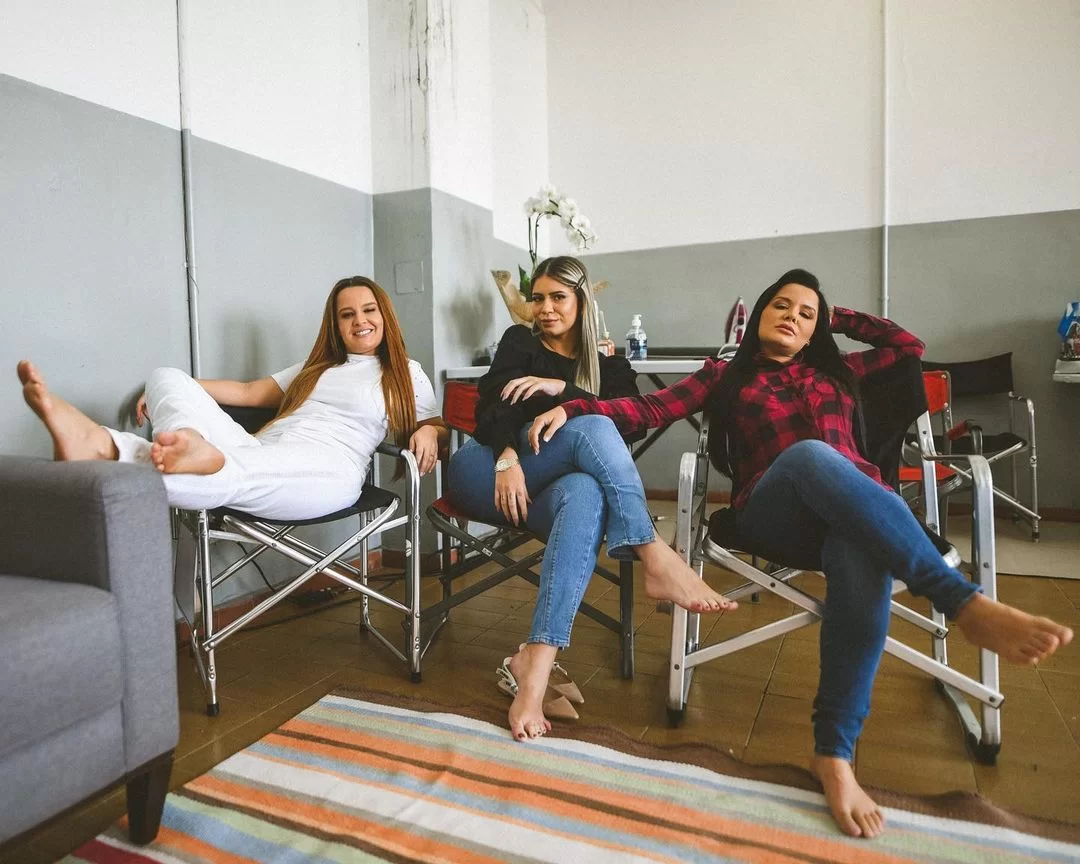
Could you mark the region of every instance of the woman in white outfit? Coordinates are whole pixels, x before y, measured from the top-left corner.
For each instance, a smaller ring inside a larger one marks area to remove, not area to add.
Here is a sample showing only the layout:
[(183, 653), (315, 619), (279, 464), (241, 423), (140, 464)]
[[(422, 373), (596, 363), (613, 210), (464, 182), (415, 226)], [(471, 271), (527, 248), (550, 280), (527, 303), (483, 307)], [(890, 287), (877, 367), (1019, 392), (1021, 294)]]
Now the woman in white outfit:
[[(388, 296), (374, 281), (358, 276), (338, 281), (327, 299), (320, 331), (308, 359), (268, 377), (249, 382), (194, 379), (178, 369), (163, 368), (153, 371), (137, 407), (138, 423), (149, 417), (154, 426), (154, 441), (102, 426), (48, 390), (38, 370), (27, 360), (17, 366), (26, 401), (44, 422), (54, 440), (54, 457), (59, 460), (108, 459), (151, 464), (163, 474), (170, 504), (185, 509), (228, 507), (272, 519), (293, 520), (318, 517), (352, 504), (359, 496), (374, 449), (388, 434), (415, 454), (422, 474), (431, 470), (449, 433), (438, 412), (432, 385), (419, 364), (407, 357), (401, 332)], [(252, 436), (222, 411), (220, 405), (275, 408), (275, 419)]]

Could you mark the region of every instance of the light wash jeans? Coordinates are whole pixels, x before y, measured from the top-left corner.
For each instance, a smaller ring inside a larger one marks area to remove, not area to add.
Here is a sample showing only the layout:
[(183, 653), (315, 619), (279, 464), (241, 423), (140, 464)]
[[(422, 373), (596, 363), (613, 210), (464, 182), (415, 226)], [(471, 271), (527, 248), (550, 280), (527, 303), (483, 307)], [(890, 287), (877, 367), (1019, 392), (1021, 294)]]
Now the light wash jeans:
[(949, 619), (980, 589), (958, 571), (949, 567), (901, 498), (863, 474), (851, 461), (823, 441), (803, 440), (786, 449), (766, 471), (735, 518), (739, 542), (773, 562), (826, 573), (826, 596), (820, 636), (820, 677), (813, 716), (816, 753), (851, 760), (856, 742), (869, 711), (872, 686), (888, 630), (893, 577), (903, 580), (913, 595), (929, 598)]
[[(609, 555), (626, 560), (634, 558), (631, 547), (653, 541), (655, 534), (640, 478), (629, 451), (611, 420), (600, 416), (583, 416), (571, 419), (550, 441), (541, 445), (540, 455), (534, 454), (527, 440), (528, 424), (519, 433), (518, 452), (531, 502), (528, 508), (527, 528), (547, 540), (541, 567), (539, 592), (528, 641), (563, 647), (569, 646), (573, 621), (595, 566), (599, 543), (606, 533)], [(489, 447), (470, 440), (454, 454), (449, 465), (448, 494), (455, 504), (478, 520), (498, 526), (507, 523), (495, 506), (494, 455)]]

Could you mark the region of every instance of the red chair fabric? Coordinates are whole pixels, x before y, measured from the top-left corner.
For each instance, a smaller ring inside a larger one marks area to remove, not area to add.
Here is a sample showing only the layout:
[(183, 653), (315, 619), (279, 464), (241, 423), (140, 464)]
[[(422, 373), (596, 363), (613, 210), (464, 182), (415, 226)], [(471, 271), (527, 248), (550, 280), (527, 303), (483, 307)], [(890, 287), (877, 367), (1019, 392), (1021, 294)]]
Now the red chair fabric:
[(476, 384), (462, 381), (448, 381), (444, 389), (443, 418), (450, 428), (461, 431), (470, 436), (475, 432), (476, 425), (475, 416), (476, 405), (479, 401), (479, 392)]

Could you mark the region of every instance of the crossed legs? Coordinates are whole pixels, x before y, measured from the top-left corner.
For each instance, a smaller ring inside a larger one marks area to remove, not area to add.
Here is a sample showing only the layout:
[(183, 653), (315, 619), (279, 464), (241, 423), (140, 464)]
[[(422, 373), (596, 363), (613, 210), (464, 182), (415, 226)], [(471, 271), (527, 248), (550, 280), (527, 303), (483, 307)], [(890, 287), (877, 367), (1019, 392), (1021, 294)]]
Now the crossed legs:
[(852, 836), (873, 837), (883, 829), (884, 815), (856, 781), (850, 762), (859, 733), (870, 709), (870, 694), (888, 628), (892, 578), (901, 578), (914, 595), (928, 597), (978, 647), (990, 649), (1009, 661), (1032, 665), (1073, 638), (1071, 629), (987, 598), (959, 572), (947, 566), (900, 498), (861, 473), (851, 462), (822, 441), (802, 441), (783, 452), (763, 476), (738, 517), (739, 532), (757, 552), (782, 562), (810, 562), (817, 554), (828, 585), (821, 631), (821, 677), (814, 707), (815, 752), (811, 764), (839, 827)]
[[(510, 659), (509, 668), (518, 683), (518, 693), (509, 712), (510, 729), (519, 740), (543, 734), (551, 727), (543, 713), (543, 702), (557, 649), (569, 645), (571, 626), (593, 570), (600, 541), (606, 532), (610, 555), (627, 557), (636, 553), (644, 565), (646, 594), (652, 598), (670, 600), (693, 611), (704, 612), (736, 607), (707, 586), (673, 549), (656, 536), (637, 469), (613, 423), (606, 417), (574, 417), (538, 454), (532, 452), (523, 429), (519, 449), (520, 461), (532, 502), (528, 510), (528, 528), (547, 539), (536, 609), (528, 642)], [(452, 457), (447, 488), (457, 504), (477, 519), (501, 525), (505, 522), (494, 501), (494, 459), (490, 448), (470, 440)]]
[(656, 535), (639, 474), (630, 453), (610, 418), (597, 415), (586, 415), (570, 419), (550, 441), (543, 444), (539, 454), (533, 453), (527, 438), (528, 427), (522, 430), (519, 443), (519, 456), (531, 493), (534, 481), (541, 489), (554, 478), (571, 472), (583, 472), (596, 480), (606, 500), (608, 516), (606, 530), (608, 553), (618, 559), (637, 557), (643, 564), (645, 594), (652, 599), (670, 601), (693, 612), (713, 612), (736, 608), (737, 604), (714, 591), (693, 571), (673, 549)]

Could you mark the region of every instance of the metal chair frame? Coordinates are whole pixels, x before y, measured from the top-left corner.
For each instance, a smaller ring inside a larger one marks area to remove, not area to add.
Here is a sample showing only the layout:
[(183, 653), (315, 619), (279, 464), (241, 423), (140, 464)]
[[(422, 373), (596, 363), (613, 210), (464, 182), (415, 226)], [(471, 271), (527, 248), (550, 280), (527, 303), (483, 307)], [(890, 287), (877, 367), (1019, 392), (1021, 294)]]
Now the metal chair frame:
[[(174, 510), (174, 538), (177, 542), (174, 569), (174, 592), (176, 604), (191, 630), (191, 652), (206, 693), (208, 716), (216, 716), (220, 711), (216, 650), (231, 636), (321, 574), (362, 595), (360, 629), (367, 630), (409, 667), (414, 680), (419, 680), (420, 664), (419, 470), (412, 452), (385, 442), (378, 446), (377, 453), (402, 460), (406, 470), (406, 488), (403, 496), (375, 486), (375, 464), (359, 499), (349, 507), (316, 519), (292, 521), (269, 520), (225, 508), (214, 510)], [(271, 549), (304, 567), (303, 571), (275, 589), (246, 613), (219, 629), (214, 622), (215, 590), (246, 566)], [(405, 603), (368, 586), (368, 542), (373, 536), (399, 526), (405, 526)], [(358, 530), (327, 552), (292, 535), (300, 527), (330, 524), (352, 518), (359, 519)], [(401, 649), (370, 623), (369, 600), (375, 600), (403, 613), (406, 644)], [(241, 544), (245, 554), (214, 574), (210, 546), (216, 541), (231, 541)], [(262, 425), (249, 421), (255, 412), (229, 411), (247, 427)], [(360, 567), (356, 567), (347, 560), (359, 549)], [(405, 512), (397, 515), (404, 497)]]
[[(780, 620), (709, 646), (700, 645), (699, 615), (674, 607), (673, 614), (667, 707), (669, 720), (675, 726), (682, 720), (695, 667), (814, 623), (822, 617), (823, 603), (789, 582), (803, 571), (786, 567), (770, 573), (751, 565), (709, 537), (706, 510), (709, 463), (707, 448), (708, 428), (704, 423), (696, 453), (684, 453), (680, 463), (676, 549), (700, 575), (706, 562), (715, 564), (746, 578), (747, 582), (724, 595), (734, 600), (765, 589), (793, 603), (800, 611)], [(929, 618), (893, 600), (891, 613), (928, 633), (931, 651), (927, 655), (889, 636), (884, 649), (890, 654), (932, 676), (957, 711), (973, 754), (983, 764), (994, 764), (1001, 745), (1000, 707), (1003, 702), (997, 654), (981, 649), (978, 680), (948, 666), (948, 625), (943, 614), (933, 609)], [(973, 478), (974, 524), (972, 534), (973, 577), (989, 598), (997, 598), (992, 485), (988, 461), (983, 456), (964, 457)], [(958, 459), (936, 454), (928, 412), (917, 419), (918, 441), (926, 494), (927, 526), (936, 531), (939, 524), (935, 463)], [(953, 567), (960, 563), (959, 555), (953, 549), (944, 557)], [(979, 718), (964, 697), (965, 693), (980, 702)], [(894, 585), (894, 595), (906, 587), (898, 580)]]
[[(543, 540), (531, 532), (506, 525), (493, 526), (494, 532), (481, 537), (468, 531), (469, 515), (457, 510), (444, 496), (427, 507), (427, 515), (432, 524), (446, 539), (441, 548), (442, 566), (439, 577), (442, 587), (442, 599), (420, 611), (423, 636), (421, 653), (426, 652), (439, 629), (446, 623), (453, 608), (517, 575), (538, 587), (541, 578), (535, 568), (543, 558), (544, 548), (535, 550), (519, 559), (512, 558), (509, 553), (531, 540)], [(629, 680), (634, 674), (633, 562), (621, 561), (618, 575), (598, 564), (593, 573), (620, 587), (619, 620), (583, 601), (579, 612), (619, 635), (621, 647), (621, 675)], [(454, 410), (450, 407), (451, 399), (475, 399), (476, 384), (448, 381), (444, 395), (444, 418), (451, 430), (450, 450), (443, 462), (444, 477), (449, 457), (475, 428), (467, 411)], [(502, 569), (486, 576), (462, 590), (454, 592), (454, 583), (490, 561), (501, 565)]]
[[(994, 497), (1011, 509), (1014, 521), (1022, 517), (1030, 524), (1032, 540), (1037, 543), (1040, 538), (1040, 523), (1038, 487), (1038, 463), (1034, 404), (1032, 399), (1019, 395), (1012, 390), (998, 391), (1007, 401), (1008, 429), (1010, 435), (1019, 439), (1016, 443), (1001, 450), (985, 454), (983, 444), (985, 434), (981, 425), (968, 420), (955, 425), (952, 420), (953, 392), (952, 374), (945, 368), (926, 370), (944, 376), (948, 393), (946, 426), (940, 438), (942, 455), (957, 455), (951, 453), (951, 442), (965, 435), (971, 435), (973, 453), (984, 456), (991, 465), (1007, 458), (1009, 462), (1010, 492), (992, 486)], [(1019, 501), (1016, 458), (1026, 451), (1028, 456), (1030, 507)], [(1017, 406), (1023, 406), (1026, 417), (1026, 441), (1016, 434)], [(968, 484), (972, 483), (971, 473), (962, 462), (957, 464), (944, 460)]]

